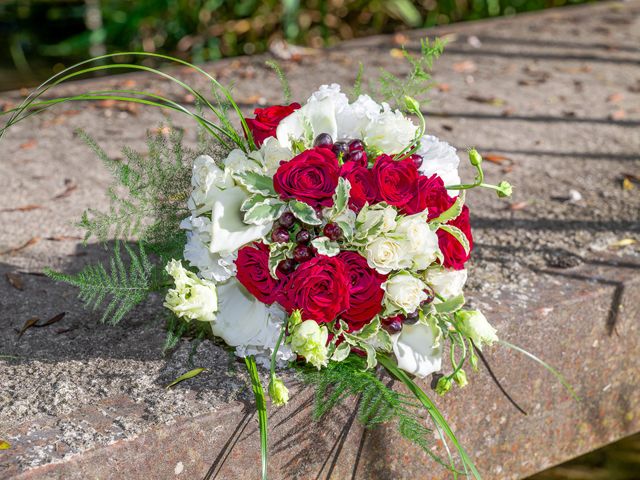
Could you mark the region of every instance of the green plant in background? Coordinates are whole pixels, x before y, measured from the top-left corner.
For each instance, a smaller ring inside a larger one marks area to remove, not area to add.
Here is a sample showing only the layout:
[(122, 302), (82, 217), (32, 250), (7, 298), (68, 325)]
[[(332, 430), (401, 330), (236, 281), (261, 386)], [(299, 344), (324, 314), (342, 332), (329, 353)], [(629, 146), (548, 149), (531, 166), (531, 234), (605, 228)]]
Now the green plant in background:
[[(0, 89), (10, 88), (46, 77), (81, 58), (126, 50), (166, 53), (195, 62), (265, 51), (274, 39), (281, 38), (293, 43), (314, 47), (333, 44), (349, 38), (496, 16), (584, 2), (589, 0), (267, 0), (138, 0), (134, 2), (127, 0), (7, 0), (0, 5)], [(12, 69), (20, 72), (19, 78), (11, 82)]]

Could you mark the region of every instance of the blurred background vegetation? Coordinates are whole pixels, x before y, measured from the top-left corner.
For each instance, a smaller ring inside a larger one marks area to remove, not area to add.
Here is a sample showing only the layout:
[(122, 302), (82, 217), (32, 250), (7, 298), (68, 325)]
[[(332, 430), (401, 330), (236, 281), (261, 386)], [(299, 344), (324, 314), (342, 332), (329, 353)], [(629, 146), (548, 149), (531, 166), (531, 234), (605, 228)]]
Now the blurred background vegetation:
[(0, 0), (0, 90), (29, 86), (82, 59), (100, 54), (131, 50), (165, 53), (198, 62), (265, 51), (272, 40), (281, 39), (294, 44), (319, 47), (355, 37), (484, 18), (584, 2), (589, 0), (266, 0)]

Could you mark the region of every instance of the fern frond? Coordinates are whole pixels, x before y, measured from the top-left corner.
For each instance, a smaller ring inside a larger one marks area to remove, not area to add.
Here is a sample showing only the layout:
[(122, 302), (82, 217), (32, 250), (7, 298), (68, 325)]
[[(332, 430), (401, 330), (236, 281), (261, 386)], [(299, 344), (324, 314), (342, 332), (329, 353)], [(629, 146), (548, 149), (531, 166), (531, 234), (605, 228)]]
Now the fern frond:
[(77, 274), (73, 275), (48, 270), (44, 272), (52, 279), (70, 284), (79, 289), (79, 298), (84, 302), (85, 306), (90, 307), (94, 310), (103, 307), (103, 313), (101, 321), (116, 325), (130, 311), (137, 305), (146, 299), (151, 291), (156, 289), (153, 281), (154, 268), (141, 243), (137, 254), (128, 244), (123, 245), (130, 262), (128, 270), (122, 259), (120, 244), (116, 243), (108, 272), (103, 264), (90, 265)]
[(265, 62), (267, 66), (274, 70), (280, 82), (283, 93), (284, 101), (285, 104), (289, 104), (292, 96), (291, 91), (290, 85), (286, 76), (280, 65), (276, 61), (270, 60)]

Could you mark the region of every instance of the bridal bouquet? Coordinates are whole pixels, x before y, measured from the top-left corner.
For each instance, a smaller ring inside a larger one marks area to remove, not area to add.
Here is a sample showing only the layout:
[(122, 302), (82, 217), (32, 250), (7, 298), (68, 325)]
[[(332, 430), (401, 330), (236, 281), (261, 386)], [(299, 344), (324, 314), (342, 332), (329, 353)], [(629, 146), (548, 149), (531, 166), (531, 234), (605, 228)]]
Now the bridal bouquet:
[[(75, 276), (50, 272), (51, 277), (77, 285), (84, 300), (96, 307), (110, 298), (103, 318), (117, 322), (152, 291), (164, 291), (164, 305), (170, 313), (168, 347), (186, 332), (222, 339), (248, 366), (259, 415), (263, 457), (262, 476), (267, 476), (267, 416), (264, 390), (257, 364), (268, 368), (268, 394), (274, 406), (286, 405), (290, 395), (278, 368), (292, 368), (317, 389), (315, 413), (318, 419), (349, 396), (360, 396), (359, 419), (368, 426), (395, 421), (402, 436), (418, 445), (455, 474), (462, 472), (480, 479), (478, 471), (430, 397), (413, 380), (433, 375), (437, 395), (467, 384), (466, 362), (475, 370), (483, 346), (499, 341), (495, 330), (480, 311), (465, 309), (464, 287), (473, 240), (465, 191), (479, 186), (495, 190), (501, 198), (512, 194), (509, 183), (485, 184), (480, 153), (471, 148), (467, 157), (478, 174), (472, 183), (463, 183), (458, 174), (459, 158), (454, 148), (428, 133), (418, 101), (407, 93), (410, 86), (428, 79), (426, 68), (442, 47), (424, 41), (420, 58), (407, 55), (413, 70), (405, 80), (384, 74), (383, 92), (395, 94), (397, 109), (360, 92), (359, 79), (351, 99), (337, 84), (322, 86), (304, 102), (257, 108), (252, 118), (243, 116), (230, 92), (202, 69), (189, 65), (211, 81), (215, 103), (173, 76), (145, 66), (118, 64), (66, 71), (46, 83), (12, 113), (5, 129), (29, 115), (61, 102), (111, 98), (161, 107), (191, 115), (207, 140), (192, 163), (175, 135), (169, 148), (164, 138), (150, 139), (150, 160), (129, 153), (126, 163), (110, 160), (92, 140), (87, 140), (130, 193), (125, 200), (113, 195), (115, 204), (109, 213), (89, 211), (80, 222), (90, 236), (136, 238), (138, 251), (125, 243), (131, 266), (126, 269), (117, 245), (110, 271), (102, 265), (89, 267)], [(171, 99), (145, 92), (110, 90), (39, 101), (39, 97), (52, 86), (91, 70), (107, 68), (146, 69), (176, 82), (199, 100), (200, 111), (191, 111)], [(462, 471), (447, 446), (448, 459), (440, 459), (431, 451), (429, 418), (445, 444), (452, 442), (459, 455)], [(392, 390), (378, 376), (385, 371), (405, 384), (411, 395)], [(241, 130), (236, 130), (228, 112), (235, 111)], [(209, 109), (218, 121), (208, 120), (203, 111)], [(283, 73), (275, 66), (281, 78), (289, 95)], [(442, 366), (445, 352), (451, 365)]]

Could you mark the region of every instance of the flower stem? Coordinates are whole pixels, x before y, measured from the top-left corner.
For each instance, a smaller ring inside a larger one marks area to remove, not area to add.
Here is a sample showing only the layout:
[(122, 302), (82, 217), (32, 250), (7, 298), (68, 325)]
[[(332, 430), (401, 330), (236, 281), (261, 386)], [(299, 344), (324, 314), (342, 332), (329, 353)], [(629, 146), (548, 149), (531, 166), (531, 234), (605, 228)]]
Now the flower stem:
[(277, 358), (277, 354), (279, 350), (280, 346), (285, 335), (287, 322), (286, 319), (281, 327), (281, 331), (277, 340), (271, 357), (270, 368), (270, 378), (272, 381), (275, 376), (275, 371)]
[(410, 378), (408, 374), (399, 368), (394, 363), (390, 358), (384, 355), (378, 355), (378, 361), (391, 375), (403, 382), (406, 386), (415, 396), (425, 408), (437, 426), (442, 430), (455, 446), (461, 458), (465, 470), (468, 468), (476, 480), (481, 480), (481, 476), (473, 462), (464, 449), (460, 444), (448, 423), (437, 407), (419, 386)]
[(261, 456), (262, 480), (267, 480), (267, 463), (268, 451), (267, 418), (266, 402), (264, 393), (254, 356), (249, 356), (244, 358), (250, 376), (258, 414), (258, 420), (260, 432), (261, 450)]

